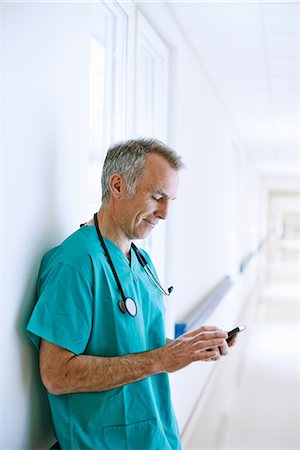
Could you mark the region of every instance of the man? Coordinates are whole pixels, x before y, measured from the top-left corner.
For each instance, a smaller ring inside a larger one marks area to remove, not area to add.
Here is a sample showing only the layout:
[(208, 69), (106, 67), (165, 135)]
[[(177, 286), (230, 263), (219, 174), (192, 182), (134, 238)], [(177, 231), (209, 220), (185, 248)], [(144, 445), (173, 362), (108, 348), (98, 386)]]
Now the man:
[(159, 221), (167, 218), (169, 205), (175, 198), (178, 186), (178, 172), (183, 166), (181, 159), (175, 152), (157, 140), (149, 139), (135, 139), (110, 147), (105, 160), (102, 175), (102, 205), (97, 214), (56, 248), (49, 251), (43, 258), (37, 286), (38, 300), (28, 325), (28, 333), (40, 351), (40, 370), (42, 380), (48, 392), (55, 433), (62, 449), (94, 449), (168, 450), (181, 449), (177, 424), (171, 404), (168, 373), (178, 370), (197, 360), (217, 360), (228, 352), (227, 333), (215, 327), (203, 327), (167, 343), (164, 331), (164, 307), (160, 284), (149, 256), (132, 245), (133, 239), (145, 239)]

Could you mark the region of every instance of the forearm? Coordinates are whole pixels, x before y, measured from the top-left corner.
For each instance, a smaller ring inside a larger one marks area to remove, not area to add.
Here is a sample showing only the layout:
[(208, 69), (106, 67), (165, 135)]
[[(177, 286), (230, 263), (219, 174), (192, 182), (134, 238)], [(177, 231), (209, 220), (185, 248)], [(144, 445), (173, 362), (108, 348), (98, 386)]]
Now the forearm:
[(65, 349), (42, 339), (40, 350), (40, 370), (43, 383), (49, 392), (56, 395), (69, 393), (90, 392), (97, 392), (109, 390), (135, 382), (161, 372), (173, 372), (181, 369), (194, 361), (204, 360), (202, 361), (216, 360), (220, 358), (219, 348), (222, 347), (222, 355), (226, 355), (228, 347), (226, 341), (227, 333), (215, 327), (206, 326), (185, 334), (175, 340), (171, 340), (163, 346), (157, 349), (145, 352), (112, 357), (81, 355), (76, 355)]
[(60, 368), (59, 372), (55, 373), (50, 368), (59, 366), (53, 363), (53, 359), (49, 359), (48, 366), (46, 371), (47, 375), (43, 381), (48, 391), (56, 395), (69, 393), (96, 392), (105, 391), (126, 385), (140, 380), (163, 371), (163, 366), (158, 349), (147, 352), (115, 357), (107, 357), (83, 355), (75, 355), (65, 362)]

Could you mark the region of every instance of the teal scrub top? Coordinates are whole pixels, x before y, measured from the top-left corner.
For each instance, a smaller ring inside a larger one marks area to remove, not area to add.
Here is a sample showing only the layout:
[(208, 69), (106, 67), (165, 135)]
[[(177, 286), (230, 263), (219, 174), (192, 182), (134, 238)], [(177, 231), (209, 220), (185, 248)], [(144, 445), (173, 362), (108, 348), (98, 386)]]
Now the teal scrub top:
[[(135, 252), (131, 249), (131, 264), (122, 251), (108, 239), (104, 239), (126, 296), (135, 299), (138, 314), (134, 317), (120, 311), (117, 303), (121, 298), (116, 282), (97, 235), (95, 226), (84, 226), (71, 235), (60, 245), (49, 251), (43, 258), (37, 284), (37, 301), (26, 330), (38, 349), (41, 337), (76, 354), (107, 356), (111, 357), (152, 350), (165, 345), (166, 341), (164, 325), (164, 306), (161, 293), (153, 284), (137, 259)], [(177, 423), (171, 402), (168, 374), (161, 373), (122, 387), (102, 392), (76, 393), (60, 395), (48, 394), (53, 421), (54, 431), (62, 449), (85, 449), (176, 450), (181, 448)], [(141, 250), (153, 270), (154, 268), (147, 253)]]

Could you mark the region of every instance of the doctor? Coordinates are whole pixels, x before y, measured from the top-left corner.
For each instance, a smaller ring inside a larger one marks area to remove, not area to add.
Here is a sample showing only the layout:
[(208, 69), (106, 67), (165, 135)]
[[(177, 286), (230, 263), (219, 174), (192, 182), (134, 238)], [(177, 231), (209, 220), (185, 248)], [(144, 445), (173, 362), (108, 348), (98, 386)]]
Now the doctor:
[(175, 199), (178, 186), (178, 172), (183, 166), (181, 159), (173, 150), (155, 139), (135, 139), (110, 147), (105, 160), (102, 175), (102, 205), (96, 215), (58, 246), (48, 252), (42, 260), (37, 287), (38, 299), (27, 328), (29, 334), (40, 353), (40, 371), (42, 380), (47, 390), (53, 419), (54, 431), (62, 449), (90, 449), (173, 450), (180, 449), (180, 438), (176, 420), (171, 403), (168, 373), (176, 371), (195, 361), (217, 360), (228, 352), (225, 332), (213, 326), (205, 326), (167, 343), (164, 328), (164, 312), (163, 293), (170, 294), (161, 285), (148, 254), (133, 245), (132, 240), (146, 238), (159, 221), (167, 218), (169, 205)]

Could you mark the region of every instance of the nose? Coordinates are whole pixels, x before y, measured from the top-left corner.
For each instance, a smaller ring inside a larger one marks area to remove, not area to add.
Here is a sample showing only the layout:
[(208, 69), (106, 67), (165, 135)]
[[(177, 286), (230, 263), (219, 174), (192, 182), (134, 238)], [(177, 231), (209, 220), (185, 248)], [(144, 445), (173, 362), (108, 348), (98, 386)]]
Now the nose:
[(169, 202), (168, 199), (163, 198), (159, 203), (159, 205), (155, 213), (156, 217), (160, 218), (160, 219), (164, 220), (167, 218), (169, 206)]

